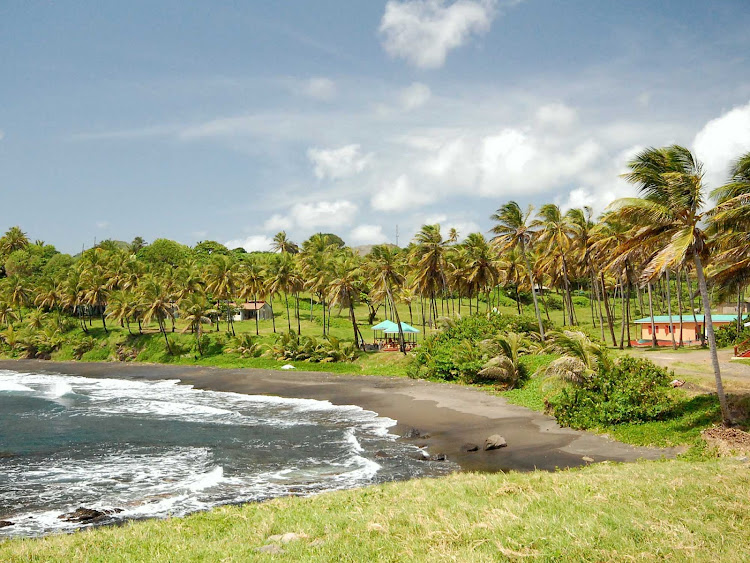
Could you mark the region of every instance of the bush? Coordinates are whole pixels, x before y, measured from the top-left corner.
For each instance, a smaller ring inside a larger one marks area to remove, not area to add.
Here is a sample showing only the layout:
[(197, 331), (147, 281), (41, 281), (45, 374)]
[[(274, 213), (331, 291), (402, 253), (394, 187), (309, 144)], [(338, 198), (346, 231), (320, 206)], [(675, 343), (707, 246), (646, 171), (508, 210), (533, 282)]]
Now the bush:
[(423, 377), (447, 381), (462, 379), (468, 382), (479, 380), (478, 374), (486, 361), (483, 357), (479, 346), (480, 342), (503, 333), (512, 332), (525, 333), (534, 332), (537, 326), (536, 320), (532, 317), (492, 313), (488, 315), (477, 314), (452, 322), (440, 333), (432, 336), (416, 349), (413, 359), (407, 368), (407, 374), (412, 378)]
[[(732, 322), (730, 324), (720, 327), (715, 331), (717, 346), (721, 347), (732, 346), (750, 339), (750, 327), (742, 327), (742, 330), (738, 334), (736, 323)], [(750, 316), (748, 316), (743, 319), (743, 324), (749, 320), (750, 320)]]
[(546, 303), (548, 310), (563, 310), (563, 302), (561, 297), (555, 294), (548, 293), (544, 296), (544, 300), (542, 300), (542, 304)]
[(568, 385), (547, 401), (548, 408), (561, 425), (577, 428), (587, 428), (624, 423), (641, 422), (664, 419), (671, 413), (676, 404), (674, 392), (669, 384), (675, 374), (657, 366), (649, 360), (624, 357), (610, 367), (601, 367), (597, 373), (586, 379), (580, 385)]

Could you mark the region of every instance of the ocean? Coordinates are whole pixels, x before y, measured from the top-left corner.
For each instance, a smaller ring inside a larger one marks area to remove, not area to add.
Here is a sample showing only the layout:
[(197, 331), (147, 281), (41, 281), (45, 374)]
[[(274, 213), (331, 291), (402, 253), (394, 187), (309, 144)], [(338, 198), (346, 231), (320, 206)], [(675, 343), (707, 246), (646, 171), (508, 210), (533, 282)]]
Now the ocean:
[(134, 519), (180, 516), (219, 505), (260, 501), (286, 495), (305, 495), (415, 477), (444, 475), (459, 468), (453, 463), (418, 459), (424, 454), (415, 446), (403, 442), (388, 431), (396, 422), (352, 405), (337, 406), (325, 401), (197, 390), (176, 380), (142, 381), (28, 373), (0, 370), (0, 519), (14, 524), (0, 529), (0, 537), (37, 536), (55, 532), (67, 532), (91, 525), (67, 521), (61, 517), (83, 507), (107, 513), (96, 521), (96, 526)]

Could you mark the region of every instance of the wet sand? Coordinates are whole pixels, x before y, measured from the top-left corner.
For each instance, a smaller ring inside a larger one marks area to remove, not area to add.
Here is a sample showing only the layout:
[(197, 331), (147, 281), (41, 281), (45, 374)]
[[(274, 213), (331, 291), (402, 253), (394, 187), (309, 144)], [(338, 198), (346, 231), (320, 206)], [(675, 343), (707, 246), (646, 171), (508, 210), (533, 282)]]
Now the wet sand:
[[(398, 377), (341, 375), (318, 372), (210, 368), (206, 367), (139, 364), (58, 362), (32, 360), (0, 360), (0, 369), (104, 378), (128, 378), (144, 380), (177, 379), (196, 388), (249, 394), (325, 400), (337, 405), (352, 404), (398, 421), (392, 432), (402, 436), (412, 428), (430, 436), (407, 441), (425, 447), (433, 455), (442, 453), (466, 471), (551, 470), (588, 464), (584, 456), (598, 462), (606, 460), (622, 462), (676, 456), (682, 448), (651, 448), (631, 446), (595, 434), (559, 427), (553, 418), (525, 408), (508, 404), (506, 400), (471, 388)], [(485, 438), (500, 433), (507, 441), (508, 447), (491, 451), (482, 451)], [(476, 452), (463, 452), (462, 444), (475, 443), (481, 449)]]

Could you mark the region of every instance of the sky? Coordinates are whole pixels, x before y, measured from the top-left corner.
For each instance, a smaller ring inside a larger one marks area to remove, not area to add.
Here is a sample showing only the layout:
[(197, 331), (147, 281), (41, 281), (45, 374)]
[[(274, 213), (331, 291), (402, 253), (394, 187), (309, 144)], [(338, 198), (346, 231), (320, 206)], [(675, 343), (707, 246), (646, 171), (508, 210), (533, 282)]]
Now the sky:
[(490, 215), (509, 199), (537, 206), (551, 201), (565, 208), (588, 205), (600, 213), (614, 199), (636, 193), (620, 178), (630, 157), (646, 147), (677, 143), (693, 149), (704, 164), (707, 189), (723, 184), (732, 161), (750, 148), (750, 5), (747, 1), (633, 0), (625, 2), (526, 0), (366, 0), (210, 1), (63, 2), (4, 0), (0, 9), (0, 231), (19, 224), (32, 240), (41, 239), (71, 254), (102, 239), (169, 238), (191, 245), (206, 239), (249, 250), (268, 250), (272, 236), (283, 229), (298, 243), (316, 232), (335, 232), (351, 245), (391, 242), (405, 246), (422, 224), (439, 222), (445, 233), (453, 226), (461, 236), (491, 229)]

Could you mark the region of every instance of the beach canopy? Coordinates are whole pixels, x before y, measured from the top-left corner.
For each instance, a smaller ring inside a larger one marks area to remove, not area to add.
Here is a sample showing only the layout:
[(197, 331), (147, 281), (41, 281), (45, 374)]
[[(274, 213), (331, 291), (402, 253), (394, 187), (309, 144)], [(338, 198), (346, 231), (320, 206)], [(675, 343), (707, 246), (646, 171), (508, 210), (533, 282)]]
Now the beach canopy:
[[(380, 323), (372, 327), (372, 331), (382, 331), (386, 334), (398, 333), (399, 329), (397, 324), (389, 320), (385, 320)], [(407, 324), (408, 323), (401, 323), (401, 328), (404, 333), (419, 333), (419, 330)]]

